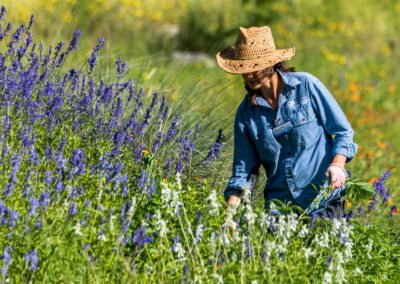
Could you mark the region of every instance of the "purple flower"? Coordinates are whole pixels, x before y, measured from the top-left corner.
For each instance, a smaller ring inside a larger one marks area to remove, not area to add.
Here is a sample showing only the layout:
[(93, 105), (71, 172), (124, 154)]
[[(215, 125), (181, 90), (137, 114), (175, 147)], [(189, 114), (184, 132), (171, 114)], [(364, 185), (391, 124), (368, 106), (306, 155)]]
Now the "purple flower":
[(391, 175), (391, 171), (385, 171), (381, 178), (375, 180), (373, 184), (375, 190), (375, 194), (370, 202), (368, 207), (369, 211), (374, 210), (375, 210), (375, 206), (378, 202), (378, 196), (382, 199), (382, 203), (386, 203), (391, 196), (390, 191), (390, 189), (386, 189), (386, 185), (385, 182), (387, 178)]
[(125, 174), (121, 175), (119, 175), (115, 177), (114, 182), (114, 190), (117, 191), (119, 187), (121, 188), (121, 192), (122, 196), (126, 196), (127, 194), (128, 187), (127, 186), (127, 182), (128, 176)]
[(398, 209), (395, 205), (391, 205), (393, 206), (390, 206), (390, 211), (389, 216), (391, 217), (398, 213)]
[(329, 255), (326, 259), (326, 263), (329, 268), (332, 262), (332, 257), (330, 256)]
[(139, 189), (143, 192), (146, 190), (149, 177), (149, 176), (146, 171), (142, 169), (141, 175), (140, 175), (138, 179), (138, 183), (137, 185)]
[(50, 170), (45, 172), (45, 176), (44, 180), (47, 186), (47, 188), (49, 188), (52, 182), (53, 178), (53, 172)]
[(39, 207), (39, 203), (37, 199), (33, 196), (32, 195), (29, 199), (30, 206), (28, 212), (28, 216), (31, 216), (36, 214), (37, 212), (37, 208)]
[(70, 173), (69, 177), (71, 180), (74, 176), (78, 176), (81, 175), (85, 172), (84, 155), (83, 151), (79, 149), (74, 149), (72, 152), (72, 156), (70, 157), (69, 162), (72, 166), (71, 170), (70, 168)]
[(64, 185), (62, 181), (62, 180), (59, 179), (57, 182), (56, 187), (56, 192), (58, 192), (58, 193), (62, 191), (64, 189)]
[(180, 116), (176, 115), (169, 129), (168, 130), (166, 135), (163, 141), (163, 145), (169, 142), (175, 137), (177, 132), (177, 128), (179, 124), (179, 117)]
[(136, 151), (135, 157), (137, 161), (141, 161), (142, 159), (143, 154), (143, 150), (146, 150), (146, 146), (142, 145), (139, 145)]
[(34, 249), (24, 255), (24, 259), (25, 263), (29, 266), (29, 269), (34, 271), (37, 270), (39, 262), (37, 251), (38, 250)]
[(375, 194), (371, 200), (368, 205), (368, 211), (370, 212), (372, 210), (376, 210), (376, 207), (375, 207), (378, 202), (377, 194)]
[(15, 186), (15, 182), (17, 181), (17, 177), (16, 175), (20, 165), (21, 160), (18, 154), (16, 154), (12, 156), (10, 160), (11, 166), (11, 172), (9, 176), (9, 180), (3, 192), (3, 195), (6, 196), (10, 196)]
[(117, 77), (119, 80), (123, 78), (123, 76), (127, 71), (128, 67), (127, 66), (126, 60), (125, 62), (121, 64), (121, 59), (119, 56), (117, 60), (115, 63), (116, 65)]
[(0, 32), (0, 42), (5, 38), (8, 32), (12, 29), (12, 25), (10, 21), (7, 25), (6, 29), (5, 29), (4, 33), (1, 34)]
[(153, 143), (152, 150), (153, 152), (159, 149), (160, 144), (162, 136), (162, 132), (159, 131), (157, 134), (156, 138)]
[(72, 39), (68, 48), (68, 51), (72, 51), (77, 49), (77, 45), (79, 41), (78, 38), (78, 37), (82, 35), (81, 31), (78, 29), (77, 28), (74, 32)]
[(43, 192), (40, 197), (39, 202), (42, 209), (42, 210), (46, 210), (50, 204), (50, 192), (51, 191), (47, 190)]
[(150, 200), (152, 197), (156, 191), (156, 184), (154, 180), (152, 180), (152, 182), (148, 185), (147, 190), (147, 195)]
[(121, 171), (124, 166), (124, 164), (120, 162), (117, 162), (112, 168), (111, 170), (106, 172), (106, 183), (108, 183), (112, 181)]
[(35, 15), (31, 15), (28, 27), (27, 29), (30, 30), (33, 24), (35, 19), (34, 16)]
[(187, 162), (190, 160), (192, 151), (194, 150), (195, 146), (190, 139), (190, 135), (191, 133), (189, 129), (187, 133), (185, 136), (180, 136), (177, 142), (178, 142), (178, 151), (181, 160)]
[(4, 5), (1, 6), (0, 15), (0, 21), (3, 21), (5, 19), (6, 11), (6, 7), (5, 9)]
[(35, 225), (38, 230), (41, 230), (42, 228), (42, 220), (39, 216)]
[(144, 226), (142, 224), (134, 233), (131, 239), (133, 245), (139, 248), (143, 248), (144, 247), (146, 243), (153, 243), (154, 240), (153, 237), (149, 237), (147, 236), (147, 232)]
[(14, 228), (20, 216), (20, 214), (16, 211), (13, 210), (9, 208), (4, 204), (0, 201), (0, 225), (6, 225), (12, 228)]
[(2, 267), (1, 271), (5, 277), (6, 276), (8, 275), (8, 268), (10, 263), (12, 259), (11, 252), (11, 248), (10, 246), (6, 246), (3, 253), (3, 269)]
[(83, 244), (82, 247), (83, 251), (85, 251), (89, 249), (91, 249), (91, 245), (89, 244)]
[(195, 216), (195, 222), (198, 222), (202, 216), (202, 211), (200, 210), (198, 210)]
[[(59, 44), (58, 42), (55, 48), (53, 60), (53, 65), (54, 65), (62, 48), (65, 46), (65, 42), (64, 41), (60, 41)], [(45, 63), (49, 63), (47, 62), (48, 58), (46, 58), (45, 57), (44, 65), (48, 65), (46, 64)], [(50, 54), (51, 52), (51, 47), (50, 45), (49, 52)]]
[(161, 105), (160, 103), (159, 112), (159, 123), (163, 122), (165, 119), (168, 113), (168, 107), (165, 96), (162, 96)]
[(347, 222), (354, 218), (354, 212), (351, 210), (349, 213), (345, 214), (346, 220)]
[(12, 55), (14, 52), (15, 46), (19, 41), (21, 37), (24, 30), (24, 25), (20, 25), (16, 31), (14, 33), (12, 37), (12, 39), (8, 44), (9, 50)]
[(168, 157), (167, 157), (165, 161), (165, 172), (167, 173), (171, 173), (172, 169), (172, 158)]
[(310, 226), (313, 228), (314, 228), (316, 227), (315, 222), (318, 216), (318, 213), (314, 212), (313, 211), (311, 218)]
[(183, 164), (181, 160), (178, 160), (176, 166), (175, 171), (178, 173), (182, 173), (183, 169)]
[(130, 208), (131, 204), (128, 200), (127, 202), (122, 205), (120, 214), (119, 221), (122, 224), (124, 221), (126, 216), (126, 212), (127, 214)]
[(150, 104), (146, 110), (143, 119), (143, 121), (140, 127), (139, 134), (142, 135), (144, 134), (144, 129), (148, 126), (149, 122), (152, 117), (152, 115), (151, 114), (154, 108), (158, 101), (158, 96), (159, 96), (157, 92), (156, 91), (153, 95), (152, 100)]
[(222, 145), (222, 140), (224, 137), (222, 133), (222, 129), (219, 129), (218, 135), (216, 140), (212, 146), (202, 164), (208, 166), (214, 161), (221, 151), (223, 144)]
[(364, 212), (362, 206), (359, 206), (357, 209), (358, 216), (364, 216)]
[(100, 37), (98, 40), (98, 43), (93, 50), (89, 58), (88, 57), (89, 71), (91, 73), (93, 71), (94, 67), (96, 64), (97, 59), (99, 50), (103, 48), (104, 48), (104, 37)]
[(73, 215), (71, 216), (76, 216), (78, 213), (76, 202), (72, 202), (72, 203), (69, 208), (68, 210), (68, 214)]
[(246, 259), (253, 256), (253, 252), (252, 248), (250, 244), (249, 238), (247, 235), (245, 243), (246, 250), (245, 257)]
[(28, 171), (25, 177), (24, 184), (24, 188), (22, 194), (23, 197), (28, 197), (30, 195), (31, 191), (30, 184), (32, 176), (31, 178), (32, 169), (28, 169)]

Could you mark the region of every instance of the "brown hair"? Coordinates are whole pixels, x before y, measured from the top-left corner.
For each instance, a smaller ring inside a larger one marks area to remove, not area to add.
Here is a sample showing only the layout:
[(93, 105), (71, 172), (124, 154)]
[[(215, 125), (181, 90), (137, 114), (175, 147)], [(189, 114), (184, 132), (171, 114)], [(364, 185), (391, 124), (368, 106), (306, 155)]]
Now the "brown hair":
[[(252, 89), (245, 83), (245, 88), (248, 93), (250, 96), (250, 100), (252, 105), (255, 106), (257, 105), (256, 99), (257, 95), (261, 96), (261, 90), (259, 89), (254, 90)], [(286, 62), (279, 62), (273, 66), (275, 72), (278, 70), (285, 73), (288, 72), (295, 72), (295, 68), (287, 65)]]

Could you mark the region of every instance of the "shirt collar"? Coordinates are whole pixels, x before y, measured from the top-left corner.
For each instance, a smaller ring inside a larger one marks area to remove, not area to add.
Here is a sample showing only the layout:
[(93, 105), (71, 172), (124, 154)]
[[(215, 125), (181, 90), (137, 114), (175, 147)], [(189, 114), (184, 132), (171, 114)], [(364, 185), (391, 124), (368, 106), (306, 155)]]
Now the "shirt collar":
[(284, 72), (278, 69), (276, 71), (279, 73), (284, 83), (284, 85), (289, 85), (287, 86), (293, 87), (299, 84), (301, 84), (301, 81), (296, 78), (296, 77), (291, 74), (291, 72)]
[[(281, 70), (277, 69), (277, 71), (280, 75), (283, 81), (284, 85), (285, 86), (289, 86), (290, 88), (294, 87), (299, 84), (301, 84), (301, 81), (299, 80), (289, 72), (282, 72)], [(257, 105), (272, 108), (265, 100), (262, 96), (257, 96), (256, 99)], [(286, 96), (290, 95), (284, 87), (282, 91), (282, 96), (279, 97), (280, 103), (279, 101), (279, 105), (281, 105), (287, 100)]]

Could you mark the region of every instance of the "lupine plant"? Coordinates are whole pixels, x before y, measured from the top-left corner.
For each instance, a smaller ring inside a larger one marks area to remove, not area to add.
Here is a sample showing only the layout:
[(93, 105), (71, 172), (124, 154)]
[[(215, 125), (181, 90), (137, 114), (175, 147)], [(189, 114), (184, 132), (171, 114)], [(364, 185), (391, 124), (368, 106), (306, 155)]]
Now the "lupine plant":
[(196, 138), (199, 134), (199, 124), (194, 130), (181, 128), (179, 114), (171, 113), (165, 97), (156, 92), (149, 98), (134, 80), (124, 80), (128, 65), (119, 58), (115, 61), (116, 82), (107, 82), (94, 76), (105, 39), (100, 37), (83, 68), (68, 67), (68, 55), (77, 49), (81, 32), (76, 29), (69, 44), (60, 41), (55, 47), (35, 42), (32, 37), (33, 15), (28, 25), (13, 28), (11, 23), (5, 23), (6, 8), (2, 7), (0, 13), (0, 111), (1, 121), (0, 144), (1, 151), (0, 164), (0, 251), (2, 255), (0, 265), (2, 282), (61, 282), (243, 282), (331, 282), (391, 280), (398, 279), (399, 233), (394, 231), (385, 236), (369, 218), (378, 205), (389, 207), (388, 226), (393, 226), (398, 207), (389, 203), (390, 190), (384, 185), (389, 173), (374, 182), (375, 193), (366, 209), (359, 205), (356, 213), (348, 212), (340, 219), (301, 217), (295, 214), (276, 216), (253, 207), (244, 193), (244, 203), (227, 218), (220, 189), (212, 187), (206, 178), (191, 179), (194, 164), (209, 168), (222, 149), (222, 129), (207, 155), (194, 156)]

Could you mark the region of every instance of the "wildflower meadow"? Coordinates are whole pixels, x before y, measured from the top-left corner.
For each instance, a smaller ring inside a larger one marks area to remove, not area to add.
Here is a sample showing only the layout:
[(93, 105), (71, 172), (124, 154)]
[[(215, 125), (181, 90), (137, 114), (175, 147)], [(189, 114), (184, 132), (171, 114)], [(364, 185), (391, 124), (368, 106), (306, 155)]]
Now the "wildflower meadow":
[[(165, 54), (147, 54), (140, 57), (133, 51), (117, 53), (118, 42), (101, 35), (88, 42), (86, 33), (72, 24), (80, 23), (74, 14), (82, 15), (73, 7), (59, 18), (65, 25), (74, 26), (70, 34), (51, 34), (54, 28), (44, 15), (54, 14), (57, 4), (80, 8), (78, 1), (53, 1), (41, 13), (39, 0), (26, 5), (40, 15), (31, 15), (14, 3), (0, 7), (0, 283), (274, 283), (398, 283), (400, 278), (400, 240), (398, 156), (399, 133), (393, 127), (398, 121), (398, 71), (393, 62), (376, 66), (374, 60), (354, 51), (355, 62), (350, 63), (352, 56), (331, 52), (332, 44), (323, 45), (313, 60), (302, 57), (295, 63), (319, 71), (336, 93), (355, 129), (359, 152), (348, 169), (346, 208), (341, 217), (309, 215), (295, 207), (275, 201), (272, 205), (286, 214), (277, 216), (265, 211), (262, 198), (263, 176), (253, 191), (245, 189), (238, 211), (228, 211), (222, 193), (231, 172), (233, 115), (243, 90), (242, 82), (234, 82), (215, 68), (212, 55), (213, 45), (194, 44), (192, 53), (179, 53), (164, 49)], [(192, 1), (165, 1), (158, 11), (156, 1), (99, 1), (98, 11), (92, 2), (87, 8), (89, 20), (115, 11), (117, 19), (114, 24), (116, 34), (123, 32), (128, 22), (119, 31), (118, 20), (135, 16), (141, 29), (154, 28), (164, 22), (170, 28), (180, 20), (167, 12), (175, 9), (190, 28), (188, 16), (197, 8), (205, 15), (206, 7)], [(276, 16), (284, 13), (292, 1), (273, 1), (271, 15), (256, 13), (261, 1), (243, 1), (243, 7), (232, 4), (224, 16), (235, 23), (234, 14), (243, 9), (248, 17), (259, 21), (277, 17), (276, 32), (289, 24)], [(331, 10), (322, 11), (318, 18), (302, 18), (298, 9), (291, 17), (317, 27), (309, 30), (311, 38), (337, 43), (329, 32), (339, 33), (342, 39), (352, 31), (325, 17)], [(147, 30), (147, 35), (129, 42), (132, 50), (137, 40), (141, 49), (151, 50), (164, 47), (152, 42)], [(391, 42), (392, 31), (381, 28), (386, 37), (384, 52), (389, 56), (398, 48), (399, 40)], [(175, 48), (189, 47), (191, 30), (184, 34), (182, 27)], [(219, 19), (225, 23), (214, 29), (224, 30), (225, 38), (231, 36), (226, 20)], [(364, 43), (362, 34), (351, 42), (342, 43), (356, 46)], [(154, 38), (174, 41), (169, 31), (162, 38), (156, 31)], [(298, 44), (304, 53), (313, 44), (305, 41)], [(193, 26), (203, 27), (205, 19), (193, 18)], [(369, 52), (382, 60), (382, 47)], [(206, 42), (210, 33), (205, 27), (199, 33)], [(370, 73), (374, 73), (380, 81), (373, 85)], [(359, 30), (357, 17), (352, 30)], [(123, 10), (123, 2), (129, 2), (129, 9)], [(331, 65), (318, 65), (322, 59)], [(82, 27), (84, 31), (91, 23), (85, 22)], [(215, 1), (213, 8), (223, 10)], [(93, 30), (101, 33), (101, 24)], [(398, 3), (393, 11), (400, 13)], [(41, 38), (35, 36), (36, 26)]]

